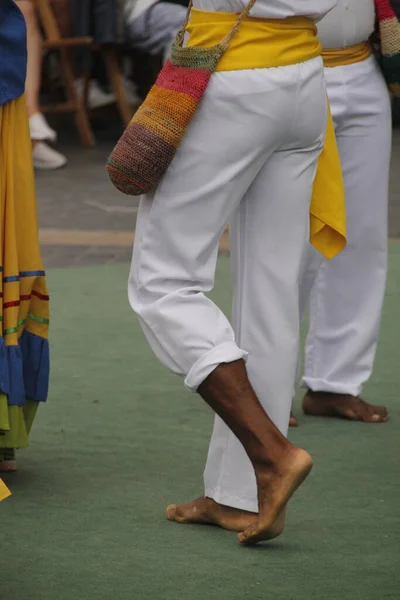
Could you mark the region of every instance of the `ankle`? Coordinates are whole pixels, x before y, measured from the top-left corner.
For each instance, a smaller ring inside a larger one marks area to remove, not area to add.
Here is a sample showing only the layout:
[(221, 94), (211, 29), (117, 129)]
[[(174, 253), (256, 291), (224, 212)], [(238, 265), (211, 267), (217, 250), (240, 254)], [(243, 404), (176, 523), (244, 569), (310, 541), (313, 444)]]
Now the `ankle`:
[(40, 106), (27, 104), (28, 117), (30, 118), (37, 114), (41, 112), (39, 107)]
[(290, 464), (299, 451), (299, 449), (292, 444), (284, 437), (285, 443), (275, 444), (271, 449), (271, 445), (269, 445), (260, 452), (251, 457), (250, 458), (253, 465), (256, 471), (270, 471), (276, 474), (285, 469), (285, 465)]

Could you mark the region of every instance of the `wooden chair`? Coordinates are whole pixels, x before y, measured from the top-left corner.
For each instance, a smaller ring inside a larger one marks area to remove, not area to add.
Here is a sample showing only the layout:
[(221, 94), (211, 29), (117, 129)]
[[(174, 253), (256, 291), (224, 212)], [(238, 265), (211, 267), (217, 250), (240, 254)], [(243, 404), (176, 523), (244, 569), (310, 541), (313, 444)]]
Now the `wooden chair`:
[[(69, 47), (73, 46), (90, 45), (92, 51), (100, 53), (105, 66), (109, 80), (124, 127), (126, 127), (132, 118), (133, 110), (127, 100), (119, 61), (118, 48), (117, 44), (105, 44), (95, 43), (93, 39), (88, 37), (64, 37), (60, 35), (60, 27), (70, 36), (71, 32), (71, 25), (65, 22), (65, 14), (69, 9), (69, 4), (68, 0), (52, 0), (52, 5), (50, 4), (51, 0), (34, 0), (37, 4), (46, 36), (46, 46), (50, 49), (54, 49), (54, 39), (60, 40)], [(88, 87), (90, 80), (90, 72), (86, 72), (84, 79), (84, 93), (81, 101), (87, 113), (88, 108)]]
[(43, 112), (50, 113), (58, 113), (71, 112), (75, 113), (75, 122), (82, 144), (88, 147), (95, 146), (95, 141), (84, 102), (78, 98), (75, 86), (75, 79), (71, 52), (71, 48), (83, 46), (91, 46), (94, 40), (90, 37), (62, 37), (53, 11), (48, 0), (34, 0), (45, 36), (44, 43), (44, 48), (53, 51), (57, 51), (60, 57), (61, 71), (61, 76), (64, 83), (65, 92), (67, 100), (65, 102), (53, 104), (42, 107)]

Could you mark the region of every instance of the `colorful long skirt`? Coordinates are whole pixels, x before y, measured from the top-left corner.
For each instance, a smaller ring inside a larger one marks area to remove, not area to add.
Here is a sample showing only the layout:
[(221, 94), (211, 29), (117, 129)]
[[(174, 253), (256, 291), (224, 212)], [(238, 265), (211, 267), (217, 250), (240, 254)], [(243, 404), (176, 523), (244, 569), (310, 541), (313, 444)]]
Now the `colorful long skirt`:
[(29, 434), (39, 403), (47, 400), (49, 375), (49, 349), (48, 338), (49, 316), (49, 300), (39, 246), (34, 176), (32, 162), (32, 151), (25, 100), (23, 96), (0, 107), (0, 271), (1, 275), (0, 292), (0, 466), (2, 461), (11, 458), (14, 449), (27, 446)]

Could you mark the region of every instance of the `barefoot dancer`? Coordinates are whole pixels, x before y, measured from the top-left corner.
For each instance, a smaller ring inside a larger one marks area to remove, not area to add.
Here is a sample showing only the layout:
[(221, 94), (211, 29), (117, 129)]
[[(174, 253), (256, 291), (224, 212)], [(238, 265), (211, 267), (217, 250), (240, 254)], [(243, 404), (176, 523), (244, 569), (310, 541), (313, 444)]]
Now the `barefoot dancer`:
[(0, 318), (1, 326), (0, 349), (0, 472), (16, 471), (15, 449), (28, 445), (28, 437), (39, 402), (45, 400), (47, 395), (49, 368), (49, 353), (47, 337), (48, 323), (48, 300), (45, 277), (39, 251), (31, 144), (27, 111), (24, 95), (26, 68), (26, 29), (23, 16), (12, 0), (2, 0), (0, 8), (0, 197), (1, 214), (0, 235)]
[(310, 325), (306, 347), (305, 370), (302, 385), (308, 389), (303, 401), (303, 409), (308, 414), (319, 416), (337, 416), (359, 421), (375, 423), (387, 421), (388, 415), (386, 408), (367, 404), (360, 397), (363, 385), (371, 377), (377, 344), (386, 280), (387, 256), (387, 220), (389, 168), (391, 148), (391, 114), (388, 90), (368, 42), (375, 26), (375, 8), (373, 0), (340, 0), (338, 6), (318, 25), (320, 38), (324, 47), (325, 75), (345, 181), (348, 222), (348, 247), (329, 263), (310, 247), (307, 252), (305, 273), (301, 290), (301, 312), (310, 297)]
[[(285, 507), (289, 499), (311, 470), (312, 460), (307, 452), (293, 446), (286, 438), (298, 347), (298, 284), (302, 250), (308, 229), (308, 216), (313, 182), (326, 131), (327, 107), (320, 50), (313, 21), (321, 18), (336, 4), (336, 0), (258, 0), (246, 20), (221, 61), (171, 167), (155, 193), (141, 199), (129, 288), (130, 305), (138, 314), (149, 343), (160, 360), (173, 371), (184, 376), (188, 389), (199, 393), (218, 415), (205, 479), (207, 496), (186, 506), (167, 508), (168, 519), (184, 522), (212, 522), (240, 532), (239, 541), (251, 544), (275, 537), (282, 531)], [(228, 10), (242, 11), (241, 0), (196, 0), (189, 29), (189, 45), (208, 46), (219, 43), (238, 17)], [(235, 293), (234, 330), (217, 307), (204, 295), (212, 289), (218, 250), (218, 242), (229, 218), (234, 217), (231, 233)], [(248, 479), (242, 487), (237, 486), (236, 472), (247, 465)], [(250, 515), (234, 508), (259, 511), (259, 515)], [(258, 488), (258, 503), (253, 501)]]

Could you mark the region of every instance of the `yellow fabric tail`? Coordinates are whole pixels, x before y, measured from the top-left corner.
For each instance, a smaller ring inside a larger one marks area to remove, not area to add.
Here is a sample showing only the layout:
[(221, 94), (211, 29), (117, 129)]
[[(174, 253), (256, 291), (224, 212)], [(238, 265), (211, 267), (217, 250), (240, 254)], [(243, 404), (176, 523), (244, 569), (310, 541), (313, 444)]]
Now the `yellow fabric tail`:
[(329, 111), (325, 143), (324, 148), (319, 158), (310, 207), (310, 243), (328, 259), (334, 258), (346, 245), (346, 214), (344, 185), (332, 116), (328, 104)]
[[(281, 67), (308, 61), (321, 55), (322, 48), (317, 36), (317, 30), (314, 23), (307, 18), (297, 17), (285, 19), (263, 19), (249, 18), (245, 19), (217, 67), (217, 71), (226, 71)], [(344, 185), (332, 118), (329, 109), (327, 130), (324, 149), (318, 161), (317, 170), (310, 207), (310, 243), (328, 259), (334, 258), (346, 245), (346, 213)], [(187, 30), (189, 34), (188, 46), (201, 47), (209, 47), (219, 44), (237, 20), (237, 15), (232, 13), (210, 12), (193, 9)]]

